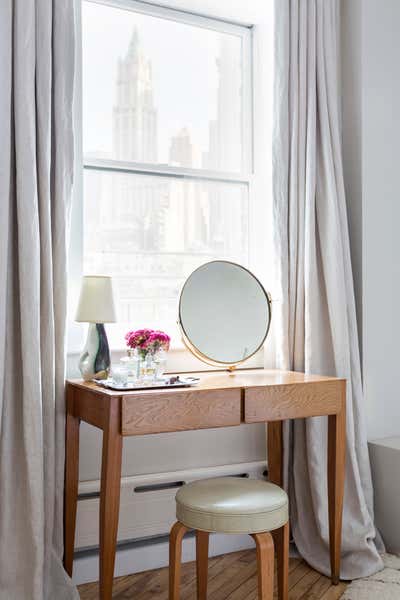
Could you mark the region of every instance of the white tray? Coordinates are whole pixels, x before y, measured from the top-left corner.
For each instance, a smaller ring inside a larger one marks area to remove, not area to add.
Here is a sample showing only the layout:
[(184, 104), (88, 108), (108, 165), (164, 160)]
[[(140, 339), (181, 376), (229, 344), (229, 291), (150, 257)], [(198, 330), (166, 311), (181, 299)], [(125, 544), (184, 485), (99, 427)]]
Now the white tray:
[(95, 383), (105, 388), (120, 391), (140, 390), (151, 389), (164, 389), (175, 388), (190, 387), (199, 383), (199, 379), (190, 377), (185, 378), (177, 376), (178, 380), (174, 383), (170, 383), (171, 377), (167, 377), (150, 382), (147, 384), (132, 382), (122, 385), (115, 384), (111, 378), (103, 380), (97, 379), (92, 379)]

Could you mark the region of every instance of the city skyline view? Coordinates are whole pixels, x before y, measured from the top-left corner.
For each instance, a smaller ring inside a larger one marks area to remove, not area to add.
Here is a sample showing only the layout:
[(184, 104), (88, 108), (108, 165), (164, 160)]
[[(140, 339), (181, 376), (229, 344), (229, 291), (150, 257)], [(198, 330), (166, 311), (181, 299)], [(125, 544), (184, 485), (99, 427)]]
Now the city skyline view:
[[(158, 131), (156, 138), (156, 162), (169, 165), (170, 141), (184, 129), (188, 131), (195, 151), (194, 162), (196, 167), (201, 168), (203, 154), (208, 153), (213, 143), (212, 123), (216, 124), (228, 139), (231, 152), (235, 152), (234, 159), (224, 165), (224, 171), (239, 172), (248, 165), (243, 165), (242, 102), (243, 98), (242, 65), (242, 38), (236, 35), (212, 30), (91, 2), (83, 2), (82, 27), (85, 34), (83, 38), (83, 149), (85, 155), (101, 158), (115, 158), (113, 108), (118, 101), (117, 94), (120, 62), (126, 59), (132, 40), (136, 38), (142, 61), (150, 65), (149, 81), (154, 105), (157, 113)], [(108, 38), (113, 40), (111, 48), (107, 43)], [(216, 123), (218, 115), (221, 122)]]
[[(84, 271), (88, 274), (104, 273), (114, 277), (118, 300), (119, 324), (111, 329), (111, 343), (117, 346), (125, 328), (143, 326), (162, 327), (175, 338), (177, 333), (176, 318), (179, 291), (186, 277), (199, 265), (215, 258), (233, 259), (246, 265), (248, 258), (248, 190), (246, 184), (188, 179), (143, 174), (100, 171), (85, 169), (84, 190)], [(221, 170), (241, 162), (242, 147), (238, 148), (236, 137), (241, 135), (241, 60), (235, 61), (236, 39), (232, 36), (218, 33), (218, 43), (213, 50), (217, 72), (215, 110), (207, 122), (207, 136), (193, 139), (193, 135), (205, 127), (194, 128), (182, 121), (177, 129), (170, 128), (171, 134), (167, 139), (162, 130), (154, 78), (155, 64), (143, 50), (141, 27), (134, 21), (123, 53), (115, 56), (112, 104), (107, 103), (108, 116), (106, 120), (111, 122), (111, 135), (93, 137), (84, 119), (84, 149), (89, 156), (132, 162), (160, 163), (159, 154), (167, 140), (168, 154), (163, 161), (174, 166)], [(88, 40), (84, 47), (89, 54), (83, 59), (88, 68), (91, 60), (93, 70), (98, 68), (98, 60), (93, 49), (87, 50)], [(90, 142), (103, 139), (103, 151), (88, 151)], [(88, 22), (89, 29), (100, 25)], [(197, 118), (194, 108), (191, 123)], [(119, 9), (106, 7), (111, 13)], [(84, 88), (84, 106), (87, 101)]]

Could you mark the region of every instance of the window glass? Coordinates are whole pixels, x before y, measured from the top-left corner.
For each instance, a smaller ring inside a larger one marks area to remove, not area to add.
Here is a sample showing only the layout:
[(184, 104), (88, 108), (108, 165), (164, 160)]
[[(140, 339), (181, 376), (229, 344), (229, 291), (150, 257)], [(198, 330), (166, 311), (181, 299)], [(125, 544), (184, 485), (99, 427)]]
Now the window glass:
[(176, 336), (177, 301), (180, 289), (188, 275), (201, 264), (216, 258), (225, 258), (244, 264), (248, 263), (248, 208), (247, 185), (193, 180), (177, 178), (86, 170), (85, 179), (84, 226), (84, 272), (90, 274), (109, 274), (113, 275), (118, 301), (118, 325), (111, 327), (112, 344), (121, 346), (123, 333), (129, 328), (149, 327), (162, 328)]
[(83, 140), (84, 154), (88, 157), (171, 165), (228, 172), (241, 172), (246, 169), (242, 133), (243, 125), (242, 36), (126, 10), (113, 6), (84, 1), (82, 18), (83, 38)]
[(211, 259), (227, 259), (249, 266), (249, 200), (252, 124), (249, 104), (251, 40), (247, 28), (194, 17), (187, 24), (185, 15), (159, 8), (158, 16), (120, 7), (111, 1), (107, 4), (83, 0), (82, 8), (83, 70), (83, 157), (84, 179), (83, 202), (83, 274), (105, 274), (113, 277), (117, 294), (118, 324), (108, 326), (111, 347), (123, 347), (123, 334), (130, 328), (150, 327), (164, 329), (177, 341), (177, 306), (180, 288), (191, 271)]

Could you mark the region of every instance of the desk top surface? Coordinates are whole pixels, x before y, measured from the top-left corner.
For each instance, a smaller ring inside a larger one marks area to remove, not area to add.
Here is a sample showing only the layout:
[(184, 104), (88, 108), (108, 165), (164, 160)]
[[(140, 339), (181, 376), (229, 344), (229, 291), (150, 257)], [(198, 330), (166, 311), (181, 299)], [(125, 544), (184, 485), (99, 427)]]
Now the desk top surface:
[(117, 391), (108, 389), (98, 385), (93, 382), (88, 382), (78, 379), (67, 380), (68, 384), (104, 395), (115, 396), (122, 396), (126, 395), (133, 396), (145, 394), (160, 394), (173, 392), (175, 394), (186, 393), (190, 391), (231, 389), (241, 389), (271, 386), (303, 384), (312, 383), (321, 383), (331, 381), (339, 381), (343, 379), (333, 377), (307, 374), (291, 371), (259, 369), (239, 369), (232, 372), (222, 371), (216, 371), (189, 373), (189, 374), (200, 378), (198, 384), (189, 388), (175, 388), (140, 390)]

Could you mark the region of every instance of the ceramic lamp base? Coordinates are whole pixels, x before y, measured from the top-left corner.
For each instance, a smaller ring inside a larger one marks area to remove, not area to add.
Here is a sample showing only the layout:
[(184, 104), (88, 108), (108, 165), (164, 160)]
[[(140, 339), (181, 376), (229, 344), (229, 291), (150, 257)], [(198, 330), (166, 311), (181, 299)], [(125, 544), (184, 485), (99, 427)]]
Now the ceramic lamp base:
[(100, 323), (89, 323), (88, 334), (86, 343), (79, 360), (79, 368), (83, 379), (87, 381), (94, 378), (99, 379), (107, 379), (110, 368), (110, 354), (108, 342), (105, 330), (104, 324)]

